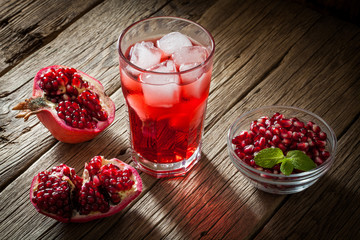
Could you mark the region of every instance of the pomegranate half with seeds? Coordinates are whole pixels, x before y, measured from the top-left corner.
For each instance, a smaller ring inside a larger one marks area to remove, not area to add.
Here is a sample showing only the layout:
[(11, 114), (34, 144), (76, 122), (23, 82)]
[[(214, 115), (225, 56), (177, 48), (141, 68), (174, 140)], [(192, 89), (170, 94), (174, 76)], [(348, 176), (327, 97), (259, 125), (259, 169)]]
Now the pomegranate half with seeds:
[(57, 140), (67, 143), (77, 143), (91, 140), (113, 122), (115, 114), (115, 106), (112, 100), (104, 94), (104, 89), (102, 85), (99, 81), (80, 71), (66, 66), (55, 65), (41, 69), (34, 78), (33, 91), (32, 97), (19, 104), (12, 109), (22, 111), (15, 117), (20, 118), (28, 119), (30, 115), (36, 114), (39, 119)]
[(137, 171), (132, 167), (117, 159), (106, 160), (103, 156), (95, 156), (85, 167), (82, 178), (76, 174), (74, 169), (69, 167), (64, 164), (53, 168), (49, 171), (43, 171), (36, 175), (32, 182), (30, 190), (30, 199), (32, 203), (39, 212), (50, 217), (62, 222), (85, 222), (112, 215), (120, 211), (141, 193), (142, 189), (142, 181)]

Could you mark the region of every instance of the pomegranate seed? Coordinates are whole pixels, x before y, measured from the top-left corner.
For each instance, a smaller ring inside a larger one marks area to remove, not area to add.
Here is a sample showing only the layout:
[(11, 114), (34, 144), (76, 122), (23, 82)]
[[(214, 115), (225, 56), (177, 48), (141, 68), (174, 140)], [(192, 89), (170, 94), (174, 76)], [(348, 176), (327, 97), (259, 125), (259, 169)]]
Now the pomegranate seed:
[(238, 146), (239, 147), (243, 149), (246, 145), (247, 145), (245, 140), (243, 140), (243, 142), (242, 140)]
[(265, 124), (265, 120), (266, 122), (267, 118), (263, 117), (260, 118), (256, 121), (260, 124), (266, 125)]
[(280, 130), (280, 134), (281, 138), (284, 138), (282, 139), (287, 138), (291, 138), (292, 136), (292, 132), (287, 130), (283, 128), (283, 129)]
[(271, 126), (271, 122), (268, 118), (266, 121), (265, 119), (265, 124), (266, 128), (270, 127)]
[(312, 156), (316, 157), (320, 156), (320, 151), (319, 153), (318, 149), (314, 148), (312, 150)]
[(274, 135), (272, 139), (272, 141), (275, 145), (276, 144), (281, 142), (281, 138), (277, 135)]
[(316, 146), (320, 148), (322, 148), (326, 146), (326, 141), (319, 140), (315, 142)]
[(250, 161), (250, 165), (254, 167), (256, 165), (254, 159), (251, 159)]
[(318, 166), (322, 164), (323, 164), (324, 161), (319, 157), (317, 155), (317, 158), (316, 156), (314, 161)]
[(284, 115), (277, 112), (277, 113), (274, 114), (272, 118), (275, 120), (278, 120), (283, 118), (284, 116)]
[(318, 135), (320, 140), (326, 140), (327, 138), (327, 134), (324, 132), (319, 132), (319, 134)]
[(254, 146), (252, 145), (248, 145), (244, 147), (244, 153), (247, 155), (252, 154), (254, 150)]
[(288, 119), (282, 118), (284, 119), (282, 119), (278, 121), (281, 126), (281, 127), (286, 128), (290, 128), (292, 125), (292, 121)]
[(271, 129), (273, 134), (276, 135), (280, 135), (280, 129), (275, 127), (272, 127)]
[(322, 151), (320, 154), (320, 155), (322, 159), (323, 161), (324, 159), (324, 161), (330, 157), (330, 153), (327, 151)]
[(259, 146), (260, 148), (264, 148), (266, 144), (266, 139), (263, 137), (261, 137), (259, 141)]
[(275, 147), (278, 145), (272, 141), (269, 141), (268, 144), (270, 147)]
[(259, 152), (262, 148), (258, 146), (256, 147), (255, 147), (253, 151), (254, 153)]
[(316, 136), (314, 132), (310, 131), (309, 130), (306, 134), (307, 137), (312, 138), (312, 139)]
[(259, 130), (259, 134), (263, 136), (265, 135), (266, 129), (265, 127), (260, 127)]
[[(247, 145), (251, 144), (253, 141), (251, 138), (248, 138), (244, 140), (246, 144)], [(255, 138), (254, 137), (254, 139), (255, 139)]]
[(308, 138), (307, 141), (309, 145), (309, 147), (312, 147), (310, 148), (315, 147), (315, 142), (310, 138)]
[(293, 132), (292, 137), (293, 140), (295, 141), (299, 141), (301, 137), (301, 133), (299, 132)]
[(257, 134), (251, 131), (249, 131), (248, 134), (249, 134), (247, 138), (249, 138), (251, 141), (256, 135)]
[[(284, 144), (280, 143), (276, 146), (281, 149), (284, 152), (288, 149), (286, 147)], [(285, 154), (285, 153), (284, 153)]]
[(289, 146), (292, 142), (291, 139), (287, 138), (286, 138), (282, 140), (282, 142), (285, 146)]
[(300, 128), (304, 128), (305, 124), (302, 122), (298, 120), (294, 120), (293, 125), (296, 127)]
[(318, 125), (314, 124), (313, 123), (312, 130), (313, 132), (318, 133), (322, 130), (321, 129)]
[(232, 139), (232, 144), (237, 145), (239, 145), (241, 141), (240, 137), (238, 136), (236, 136), (236, 137)]
[[(253, 140), (254, 142), (259, 141), (259, 140), (261, 137), (261, 135), (256, 135)], [(251, 144), (251, 140), (250, 142), (247, 144)]]
[(266, 130), (265, 133), (265, 137), (267, 140), (272, 139), (273, 135), (270, 130)]
[(297, 144), (297, 149), (300, 150), (307, 151), (309, 147), (309, 144), (306, 142), (302, 142)]
[(255, 133), (258, 133), (259, 129), (259, 127), (257, 125), (257, 121), (253, 121), (250, 126), (251, 131)]
[(297, 144), (299, 143), (295, 142), (292, 142), (290, 146), (291, 151), (292, 150), (296, 150), (297, 148)]
[(253, 159), (253, 155), (251, 154), (247, 155), (245, 155), (244, 159), (247, 161), (249, 161)]
[(300, 131), (302, 134), (306, 135), (307, 131), (307, 129), (305, 128), (301, 128)]
[(247, 131), (243, 131), (237, 136), (239, 139), (240, 140), (244, 140), (249, 137), (249, 133)]
[(307, 142), (308, 138), (309, 137), (304, 136), (302, 138), (301, 136), (300, 142)]

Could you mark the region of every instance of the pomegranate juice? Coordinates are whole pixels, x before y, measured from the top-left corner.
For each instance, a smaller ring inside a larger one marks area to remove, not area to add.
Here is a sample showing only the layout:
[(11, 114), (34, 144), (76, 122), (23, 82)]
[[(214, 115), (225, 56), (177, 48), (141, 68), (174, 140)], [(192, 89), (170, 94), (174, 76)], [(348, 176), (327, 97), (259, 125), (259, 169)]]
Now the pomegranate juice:
[[(133, 149), (142, 157), (149, 161), (156, 163), (171, 163), (180, 161), (191, 157), (199, 146), (201, 138), (204, 118), (211, 77), (211, 68), (207, 69), (201, 68), (181, 74), (177, 71), (185, 65), (176, 65), (172, 57), (161, 52), (160, 63), (149, 69), (153, 71), (159, 70), (166, 74), (139, 73), (128, 71), (130, 69), (122, 69), (121, 72), (122, 89), (128, 106), (128, 111), (130, 122), (131, 141)], [(134, 49), (135, 44), (127, 50), (127, 56), (130, 60), (131, 49)], [(205, 48), (191, 43), (195, 46), (205, 51), (205, 60), (208, 53)], [(144, 42), (153, 44), (150, 46), (155, 46), (156, 40)], [(148, 83), (149, 78), (152, 82)]]
[[(205, 29), (193, 22), (183, 19), (171, 17), (156, 17), (137, 22), (125, 30), (119, 39), (120, 73), (122, 88), (128, 109), (132, 155), (137, 167), (146, 172), (157, 177), (162, 177), (183, 175), (200, 159), (202, 133), (212, 70), (212, 59), (214, 47), (213, 39)], [(167, 28), (182, 29), (183, 33), (176, 31), (168, 31)], [(191, 34), (191, 38), (185, 34)]]

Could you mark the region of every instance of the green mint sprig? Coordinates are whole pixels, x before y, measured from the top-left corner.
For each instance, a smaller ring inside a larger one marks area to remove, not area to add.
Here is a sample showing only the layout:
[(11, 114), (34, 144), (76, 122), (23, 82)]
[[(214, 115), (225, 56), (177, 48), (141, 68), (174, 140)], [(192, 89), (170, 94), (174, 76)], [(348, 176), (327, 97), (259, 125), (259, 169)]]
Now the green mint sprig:
[(285, 175), (290, 175), (293, 171), (293, 169), (297, 169), (303, 171), (308, 171), (316, 167), (316, 164), (306, 154), (299, 150), (295, 150), (289, 151), (285, 157), (281, 149), (277, 148), (267, 148), (260, 151), (254, 158), (256, 164), (261, 167), (268, 168), (272, 168), (277, 164), (281, 163), (280, 167), (280, 171)]

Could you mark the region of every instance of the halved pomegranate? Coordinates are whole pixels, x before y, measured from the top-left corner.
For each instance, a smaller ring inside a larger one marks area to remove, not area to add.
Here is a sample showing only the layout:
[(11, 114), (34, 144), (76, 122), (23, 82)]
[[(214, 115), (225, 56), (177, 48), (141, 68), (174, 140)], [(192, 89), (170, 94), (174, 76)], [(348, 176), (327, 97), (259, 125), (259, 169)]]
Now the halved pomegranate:
[(105, 95), (103, 86), (99, 81), (76, 69), (58, 65), (54, 65), (41, 69), (36, 75), (34, 80), (32, 97), (14, 107), (13, 110), (23, 110), (15, 117), (27, 119), (34, 113), (57, 140), (67, 143), (77, 143), (91, 140), (113, 122), (115, 115), (115, 106), (112, 100)]
[(49, 171), (43, 171), (36, 175), (32, 182), (30, 190), (30, 199), (38, 212), (62, 222), (85, 222), (112, 215), (120, 211), (124, 208), (142, 192), (142, 181), (137, 171), (129, 165), (117, 159), (106, 160), (103, 156), (96, 156), (85, 167), (82, 178), (77, 175), (74, 169), (62, 164)]

